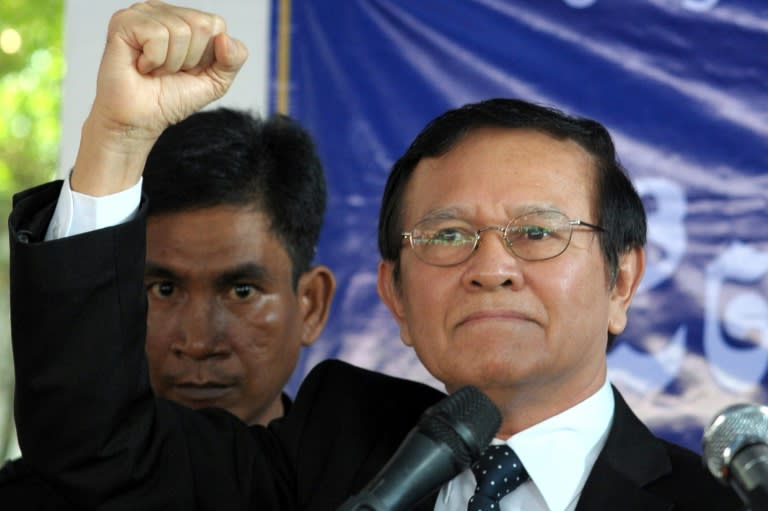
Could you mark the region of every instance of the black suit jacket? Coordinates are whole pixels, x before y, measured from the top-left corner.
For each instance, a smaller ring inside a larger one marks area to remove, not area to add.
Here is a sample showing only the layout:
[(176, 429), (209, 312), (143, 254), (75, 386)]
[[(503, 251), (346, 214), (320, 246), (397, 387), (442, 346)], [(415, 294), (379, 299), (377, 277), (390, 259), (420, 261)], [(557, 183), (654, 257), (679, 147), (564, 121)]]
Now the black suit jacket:
[[(46, 185), (17, 196), (10, 219), (12, 318), (13, 344), (17, 375), (16, 416), (20, 442), (27, 464), (66, 498), (83, 509), (136, 510), (333, 510), (358, 491), (383, 467), (426, 408), (444, 396), (428, 386), (360, 369), (338, 361), (320, 363), (304, 381), (290, 414), (267, 427), (248, 427), (224, 410), (191, 411), (177, 404), (154, 398), (149, 388), (143, 351), (146, 301), (143, 286), (144, 237), (144, 206), (136, 220), (116, 227), (40, 244), (58, 193), (58, 186)], [(734, 495), (706, 474), (697, 455), (655, 438), (637, 419), (616, 392), (616, 412), (607, 443), (597, 461), (582, 494), (578, 510), (721, 511), (741, 509)], [(433, 509), (435, 494), (424, 499), (419, 509)]]

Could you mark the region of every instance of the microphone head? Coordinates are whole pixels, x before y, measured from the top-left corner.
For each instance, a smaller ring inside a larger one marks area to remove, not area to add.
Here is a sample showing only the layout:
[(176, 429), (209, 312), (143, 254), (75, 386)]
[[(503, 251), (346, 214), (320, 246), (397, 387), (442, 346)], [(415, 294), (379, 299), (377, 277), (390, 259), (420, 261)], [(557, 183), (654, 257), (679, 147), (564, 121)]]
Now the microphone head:
[(768, 443), (768, 407), (751, 404), (735, 404), (724, 409), (716, 416), (704, 431), (703, 440), (704, 460), (709, 470), (718, 480), (725, 483), (729, 475), (729, 467), (734, 456), (747, 446), (760, 443)]
[(436, 441), (447, 445), (453, 452), (458, 462), (465, 467), (472, 463), (489, 444), (501, 425), (501, 414), (493, 402), (484, 394), (473, 386), (466, 386), (440, 401), (425, 411), (417, 426), (420, 432)]

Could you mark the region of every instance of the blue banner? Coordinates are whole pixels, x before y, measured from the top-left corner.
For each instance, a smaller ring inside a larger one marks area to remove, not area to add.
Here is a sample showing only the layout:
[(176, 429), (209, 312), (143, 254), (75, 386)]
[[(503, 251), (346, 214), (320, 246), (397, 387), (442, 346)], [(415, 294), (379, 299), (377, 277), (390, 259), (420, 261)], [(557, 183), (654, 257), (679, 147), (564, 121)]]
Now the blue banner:
[(620, 157), (645, 200), (649, 216), (648, 269), (631, 311), (628, 328), (609, 356), (610, 376), (640, 416), (661, 436), (700, 451), (702, 427), (725, 405), (740, 401), (764, 402), (768, 353), (768, 6), (765, 0), (560, 0), (418, 0), (275, 0), (272, 104), (300, 120), (316, 138), (329, 178), (330, 203), (317, 259), (335, 270), (340, 285), (329, 325), (321, 339), (305, 353), (290, 390), (320, 358), (338, 357), (361, 365), (436, 384), (399, 340), (397, 327), (376, 295), (376, 226), (380, 198), (389, 168), (427, 121), (451, 107), (491, 97), (519, 97), (599, 120), (614, 134)]

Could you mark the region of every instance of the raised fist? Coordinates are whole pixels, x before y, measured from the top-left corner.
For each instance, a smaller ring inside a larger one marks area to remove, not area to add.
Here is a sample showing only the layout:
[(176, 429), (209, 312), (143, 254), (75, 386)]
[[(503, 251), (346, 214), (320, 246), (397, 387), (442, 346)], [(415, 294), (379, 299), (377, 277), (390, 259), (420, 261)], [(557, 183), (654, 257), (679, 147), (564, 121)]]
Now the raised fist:
[(164, 3), (157, 0), (149, 0), (116, 12), (109, 23), (107, 40), (98, 75), (96, 98), (84, 127), (78, 156), (71, 182), (73, 189), (94, 195), (113, 193), (136, 182), (141, 173), (146, 156), (156, 140), (166, 127), (178, 122), (225, 94), (249, 54), (243, 44), (226, 33), (226, 23), (220, 16)]

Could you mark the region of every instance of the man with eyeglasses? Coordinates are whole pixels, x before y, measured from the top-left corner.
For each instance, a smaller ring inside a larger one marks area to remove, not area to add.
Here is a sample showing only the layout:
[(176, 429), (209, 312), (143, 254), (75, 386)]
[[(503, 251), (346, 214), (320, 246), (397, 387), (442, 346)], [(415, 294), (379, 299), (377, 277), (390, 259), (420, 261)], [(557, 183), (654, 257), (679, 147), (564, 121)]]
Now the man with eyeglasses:
[[(394, 165), (384, 193), (379, 226), (380, 263), (378, 285), (380, 295), (399, 324), (402, 341), (413, 347), (426, 368), (452, 392), (467, 384), (477, 386), (498, 405), (504, 421), (493, 443), (509, 445), (529, 474), (527, 480), (496, 503), (502, 511), (583, 510), (741, 509), (738, 499), (705, 472), (698, 455), (652, 436), (606, 379), (607, 350), (626, 326), (628, 309), (644, 271), (646, 219), (642, 201), (618, 161), (609, 133), (598, 123), (518, 100), (497, 99), (464, 106), (446, 113), (429, 124)], [(468, 469), (440, 490), (434, 510), (462, 509), (473, 498), (477, 476)]]
[[(493, 400), (502, 414), (502, 425), (482, 464), (498, 452), (516, 469), (517, 488), (494, 498), (474, 495), (477, 486), (485, 486), (483, 470), (468, 469), (419, 502), (418, 510), (587, 511), (728, 511), (742, 508), (734, 494), (707, 474), (696, 454), (656, 438), (641, 424), (606, 378), (606, 349), (627, 323), (627, 312), (643, 272), (646, 223), (642, 202), (617, 160), (609, 133), (599, 123), (519, 100), (500, 99), (471, 104), (445, 113), (428, 125), (394, 165), (385, 188), (379, 222), (379, 293), (400, 327), (400, 336), (449, 393), (473, 384)], [(35, 189), (17, 197), (10, 220), (12, 265), (12, 323), (17, 382), (17, 418), (21, 448), (28, 463), (81, 508), (159, 510), (182, 509), (334, 510), (368, 483), (390, 458), (426, 409), (445, 396), (433, 388), (332, 361), (321, 362), (305, 379), (290, 414), (265, 426), (248, 426), (220, 409), (193, 410), (153, 397), (143, 366), (143, 298), (144, 213), (112, 227), (52, 241), (39, 241), (50, 207)], [(142, 55), (166, 44), (170, 61), (187, 54), (176, 22), (159, 31), (144, 32), (147, 23), (121, 18), (111, 28), (117, 34), (104, 62), (137, 67), (146, 80), (163, 80), (166, 99), (188, 114), (210, 97), (211, 88), (181, 88), (179, 84), (214, 76), (218, 95), (226, 89), (243, 57), (243, 48), (222, 33), (202, 37), (193, 29), (194, 47), (215, 49), (191, 75), (177, 76), (178, 68), (160, 58), (150, 67)], [(129, 187), (140, 167), (90, 165), (75, 167), (76, 185)], [(166, 111), (148, 102), (142, 127), (163, 125)], [(126, 36), (137, 59), (109, 60), (123, 50)], [(123, 124), (122, 133), (135, 135), (137, 127)]]

